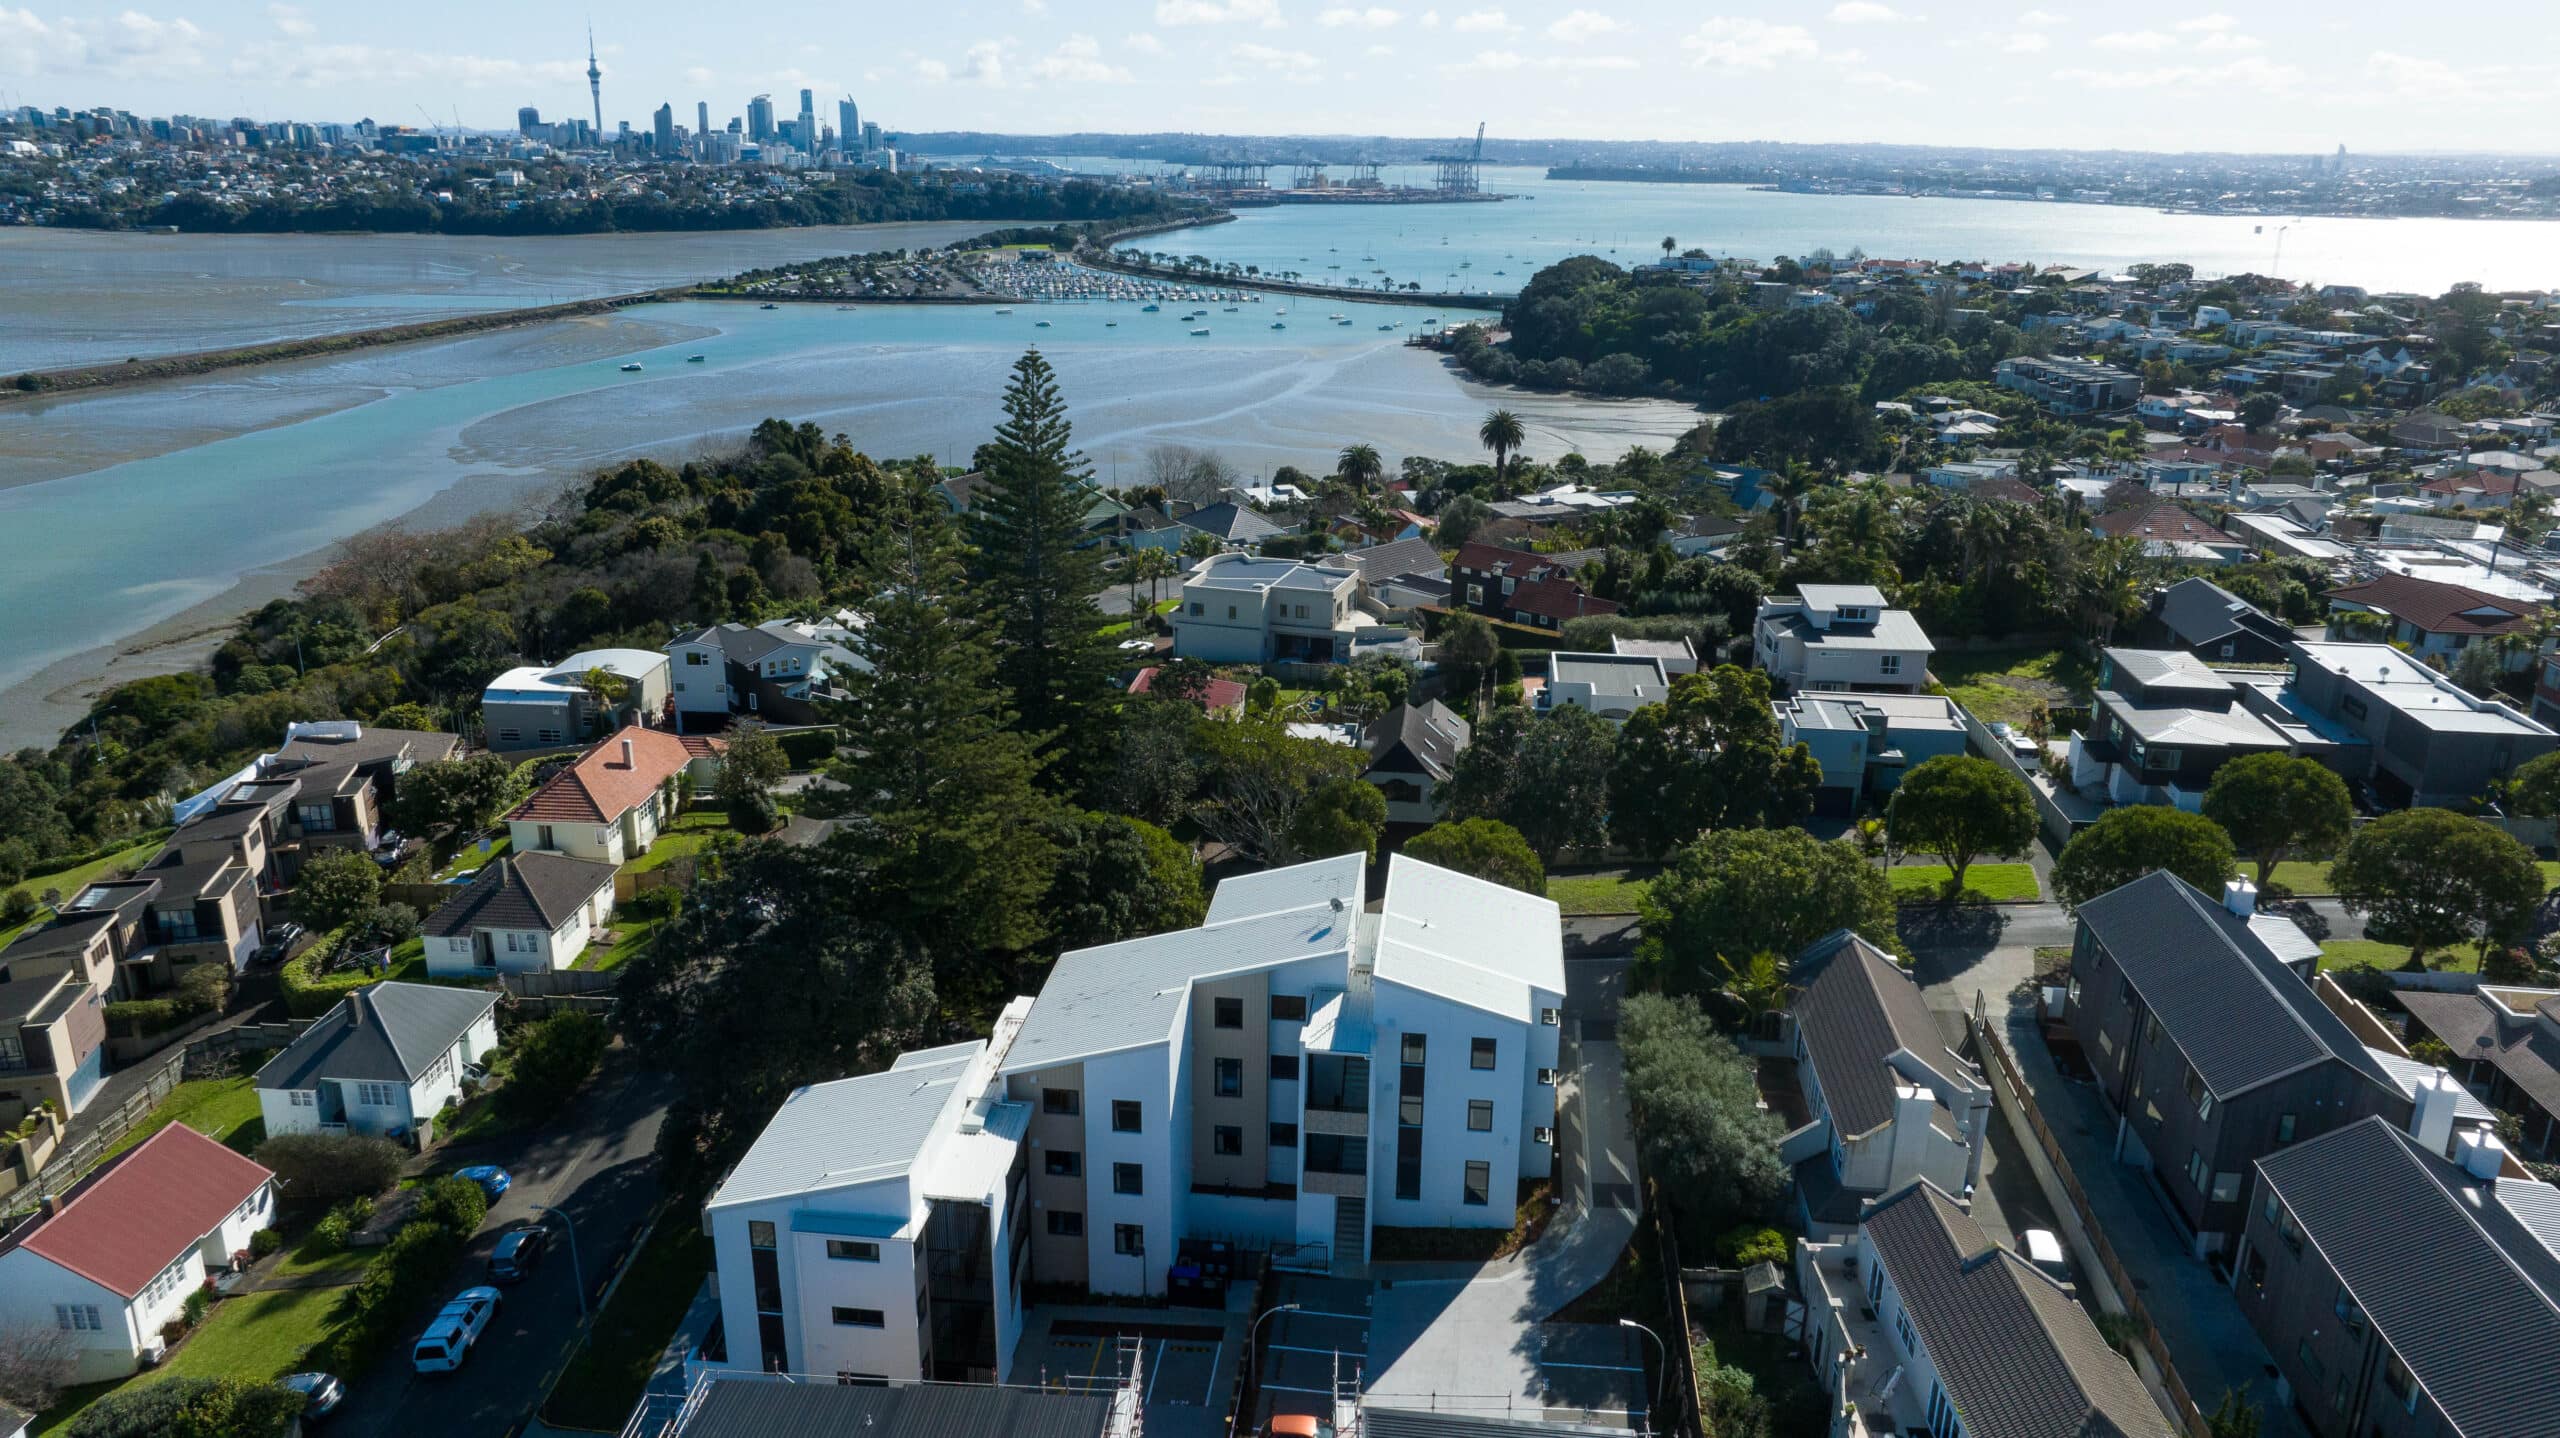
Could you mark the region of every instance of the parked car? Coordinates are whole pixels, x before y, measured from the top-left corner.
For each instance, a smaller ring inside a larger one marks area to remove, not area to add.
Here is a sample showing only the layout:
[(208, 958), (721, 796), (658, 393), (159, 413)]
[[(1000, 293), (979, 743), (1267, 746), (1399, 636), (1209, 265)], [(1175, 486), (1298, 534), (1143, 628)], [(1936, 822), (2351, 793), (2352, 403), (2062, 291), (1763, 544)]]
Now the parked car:
[(279, 963), (290, 957), (293, 950), (306, 935), (307, 931), (303, 924), (287, 921), (268, 931), (264, 941), (254, 955), (254, 961), (264, 966)]
[(422, 1374), (448, 1372), (459, 1370), (502, 1302), (496, 1289), (484, 1286), (467, 1289), (450, 1301), (433, 1318), (413, 1348), (413, 1370)]
[(321, 1372), (301, 1372), (287, 1375), (277, 1381), (281, 1386), (305, 1396), (306, 1404), (300, 1416), (307, 1423), (327, 1417), (344, 1399), (344, 1387), (336, 1377)]
[(548, 1247), (548, 1231), (538, 1226), (527, 1226), (509, 1232), (500, 1239), (489, 1261), (489, 1274), (494, 1281), (510, 1284), (523, 1281), (540, 1266)]
[(454, 1176), (466, 1179), (478, 1185), (492, 1202), (509, 1190), (512, 1178), (505, 1169), (495, 1165), (474, 1165), (457, 1170)]
[(2020, 1246), (2029, 1262), (2068, 1290), (2072, 1285), (2071, 1264), (2066, 1250), (2056, 1234), (2049, 1230), (2029, 1229), (2020, 1233)]

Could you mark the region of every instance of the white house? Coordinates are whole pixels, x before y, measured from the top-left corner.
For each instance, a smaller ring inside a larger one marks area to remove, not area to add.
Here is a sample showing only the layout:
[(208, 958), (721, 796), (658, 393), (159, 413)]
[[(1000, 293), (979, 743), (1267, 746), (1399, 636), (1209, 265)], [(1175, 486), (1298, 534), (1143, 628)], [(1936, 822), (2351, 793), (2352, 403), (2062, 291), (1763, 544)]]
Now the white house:
[[(483, 688), (482, 721), (486, 745), (493, 750), (551, 747), (580, 742), (633, 721), (643, 722), (664, 712), (671, 694), (667, 655), (651, 650), (613, 648), (580, 652), (554, 665), (519, 666), (503, 673)], [(597, 670), (620, 681), (620, 697), (608, 706), (588, 685), (588, 676)]]
[(667, 647), (673, 706), (680, 726), (689, 731), (718, 728), (730, 715), (752, 715), (772, 723), (812, 723), (819, 717), (812, 701), (842, 697), (840, 677), (871, 667), (856, 649), (864, 622), (861, 616), (847, 609), (821, 619), (768, 621), (760, 625), (720, 624), (676, 636)]
[(483, 866), (473, 878), (427, 918), (423, 926), (427, 972), (433, 976), (484, 977), (500, 972), (537, 972), (569, 967), (608, 920), (614, 908), (616, 868), (610, 864), (545, 851), (503, 856)]
[(1356, 629), (1368, 622), (1355, 604), (1361, 575), (1344, 560), (1341, 568), (1225, 552), (1209, 558), (1185, 576), (1178, 606), (1172, 616), (1176, 655), (1214, 663), (1339, 662), (1349, 657)]
[(501, 994), (495, 991), (383, 981), (351, 993), (259, 1070), (255, 1081), (268, 1133), (351, 1133), (406, 1139), (460, 1098), (464, 1071), (497, 1047), (495, 1009)]
[(109, 1162), (0, 1239), (0, 1329), (64, 1334), (72, 1346), (77, 1366), (72, 1380), (85, 1383), (124, 1377), (167, 1351), (161, 1328), (179, 1316), (187, 1297), (249, 1248), (250, 1235), (274, 1222), (274, 1174), (183, 1123), (173, 1123)]
[(613, 734), (557, 773), (506, 816), (514, 853), (555, 852), (617, 866), (646, 852), (674, 816), (679, 795), (678, 776), (694, 766), (712, 764), (723, 741), (705, 736), (680, 737), (662, 730), (633, 727)]
[(1753, 634), (1755, 662), (1785, 690), (1919, 693), (1925, 688), (1928, 660), (1935, 647), (1910, 611), (1886, 608), (1882, 591), (1871, 585), (1807, 585), (1800, 585), (1797, 598), (1763, 598), (1756, 615)]
[(1853, 817), (1866, 797), (1888, 795), (1910, 769), (1931, 758), (1966, 752), (1970, 738), (1952, 700), (1933, 695), (1869, 694), (1854, 696), (1804, 693), (1773, 702), (1783, 747), (1802, 742), (1822, 769), (1815, 801), (1815, 813), (1836, 817)]
[(1580, 708), (1621, 725), (1640, 707), (1665, 702), (1670, 681), (1659, 658), (1645, 654), (1557, 652), (1550, 657), (1548, 678), (1538, 694), (1536, 708), (1542, 714), (1568, 707)]

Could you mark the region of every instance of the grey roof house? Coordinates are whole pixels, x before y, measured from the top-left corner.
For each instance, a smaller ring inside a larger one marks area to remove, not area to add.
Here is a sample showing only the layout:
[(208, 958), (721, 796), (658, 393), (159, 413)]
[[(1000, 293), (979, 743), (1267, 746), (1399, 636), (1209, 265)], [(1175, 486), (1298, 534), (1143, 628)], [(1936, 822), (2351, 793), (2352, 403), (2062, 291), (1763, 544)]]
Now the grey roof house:
[(1433, 789), (1451, 776), (1457, 756), (1472, 741), (1471, 725), (1437, 699), (1401, 705), (1371, 723), (1362, 736), (1370, 761), (1362, 777), (1380, 789), (1387, 801), (1389, 823), (1436, 823), (1442, 814)]
[(459, 1100), (464, 1072), (496, 1048), (495, 1008), (501, 996), (497, 991), (383, 981), (351, 993), (260, 1069), (255, 1080), (268, 1133), (358, 1133), (397, 1138), (415, 1137), (450, 1102)]
[(2256, 752), (2289, 752), (2290, 740), (2249, 707), (2244, 689), (2185, 650), (2105, 648), (2086, 733), (2073, 736), (2068, 751), (2074, 788), (2099, 789), (2120, 804), (2161, 804), (2196, 810), (2214, 774), (2231, 759)]
[(422, 927), (430, 976), (485, 976), (500, 972), (535, 972), (567, 967), (576, 960), (611, 914), (615, 899), (615, 865), (551, 852), (537, 851), (503, 856), (483, 866), (472, 879), (427, 918)]
[(2560, 990), (2485, 985), (2473, 991), (2435, 992), (2413, 989), (2396, 994), (2415, 1026), (2445, 1044), (2451, 1052), (2450, 1072), (2496, 1108), (2523, 1116), (2525, 1144), (2545, 1158), (2560, 1148)]
[(2149, 610), (2136, 630), (2143, 647), (2182, 649), (2202, 661), (2276, 665), (2287, 661), (2286, 644), (2294, 637), (2289, 628), (2210, 580), (2193, 576), (2166, 587), (2152, 597)]

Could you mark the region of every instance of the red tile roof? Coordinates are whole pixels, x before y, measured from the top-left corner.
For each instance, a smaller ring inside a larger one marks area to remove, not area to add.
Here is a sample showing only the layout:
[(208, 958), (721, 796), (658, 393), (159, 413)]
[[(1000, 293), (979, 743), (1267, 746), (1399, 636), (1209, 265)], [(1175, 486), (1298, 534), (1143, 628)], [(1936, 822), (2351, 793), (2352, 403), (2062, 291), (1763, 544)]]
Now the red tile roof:
[[(1236, 680), (1213, 677), (1208, 682), (1198, 699), (1204, 709), (1213, 715), (1223, 712), (1240, 712), (1248, 696), (1247, 686)], [(1131, 694), (1149, 694), (1160, 670), (1151, 666), (1139, 671), (1128, 687)]]
[(129, 1299), (139, 1295), (147, 1285), (274, 1177), (271, 1171), (181, 1123), (173, 1123), (109, 1163), (71, 1190), (57, 1213), (23, 1232), (17, 1245)]
[(1621, 607), (1617, 602), (1588, 595), (1577, 582), (1559, 579), (1522, 581), (1502, 602), (1513, 612), (1543, 616), (1560, 622), (1578, 617), (1615, 614)]
[(2530, 630), (2535, 606), (2459, 585), (2387, 573), (2367, 582), (2330, 590), (2327, 597), (2388, 614), (2429, 633), (2484, 635)]
[(2481, 470), (2461, 475), (2438, 478), (2422, 486), (2422, 492), (2433, 495), (2454, 496), (2468, 493), (2494, 498), (2509, 496), (2517, 490), (2519, 482), (2517, 474), (2492, 470)]
[[(665, 731), (633, 726), (608, 736), (567, 768), (560, 771), (507, 816), (510, 820), (595, 823), (611, 822), (639, 804), (685, 767), (701, 744), (706, 752), (715, 752), (722, 742), (708, 735), (680, 737)], [(629, 744), (633, 762), (623, 763), (624, 745)]]
[(2210, 543), (2231, 543), (2231, 537), (2179, 506), (2162, 502), (2101, 515), (2092, 522), (2100, 532), (2114, 538), (2135, 537), (2147, 541), (2168, 541)]

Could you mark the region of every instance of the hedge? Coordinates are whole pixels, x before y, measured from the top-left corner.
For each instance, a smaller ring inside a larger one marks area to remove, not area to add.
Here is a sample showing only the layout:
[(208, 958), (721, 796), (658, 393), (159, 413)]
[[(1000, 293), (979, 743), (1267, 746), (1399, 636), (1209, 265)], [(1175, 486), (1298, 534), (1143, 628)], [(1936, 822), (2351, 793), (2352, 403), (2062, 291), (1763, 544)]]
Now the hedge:
[(779, 732), (774, 737), (794, 770), (812, 768), (830, 761), (841, 743), (841, 732), (833, 726)]
[(438, 1223), (416, 1222), (404, 1226), (366, 1268), (340, 1304), (338, 1325), (328, 1338), (313, 1346), (300, 1367), (341, 1374), (359, 1373), (400, 1336), (414, 1310), (442, 1286), (454, 1263), (463, 1255), (466, 1237)]

